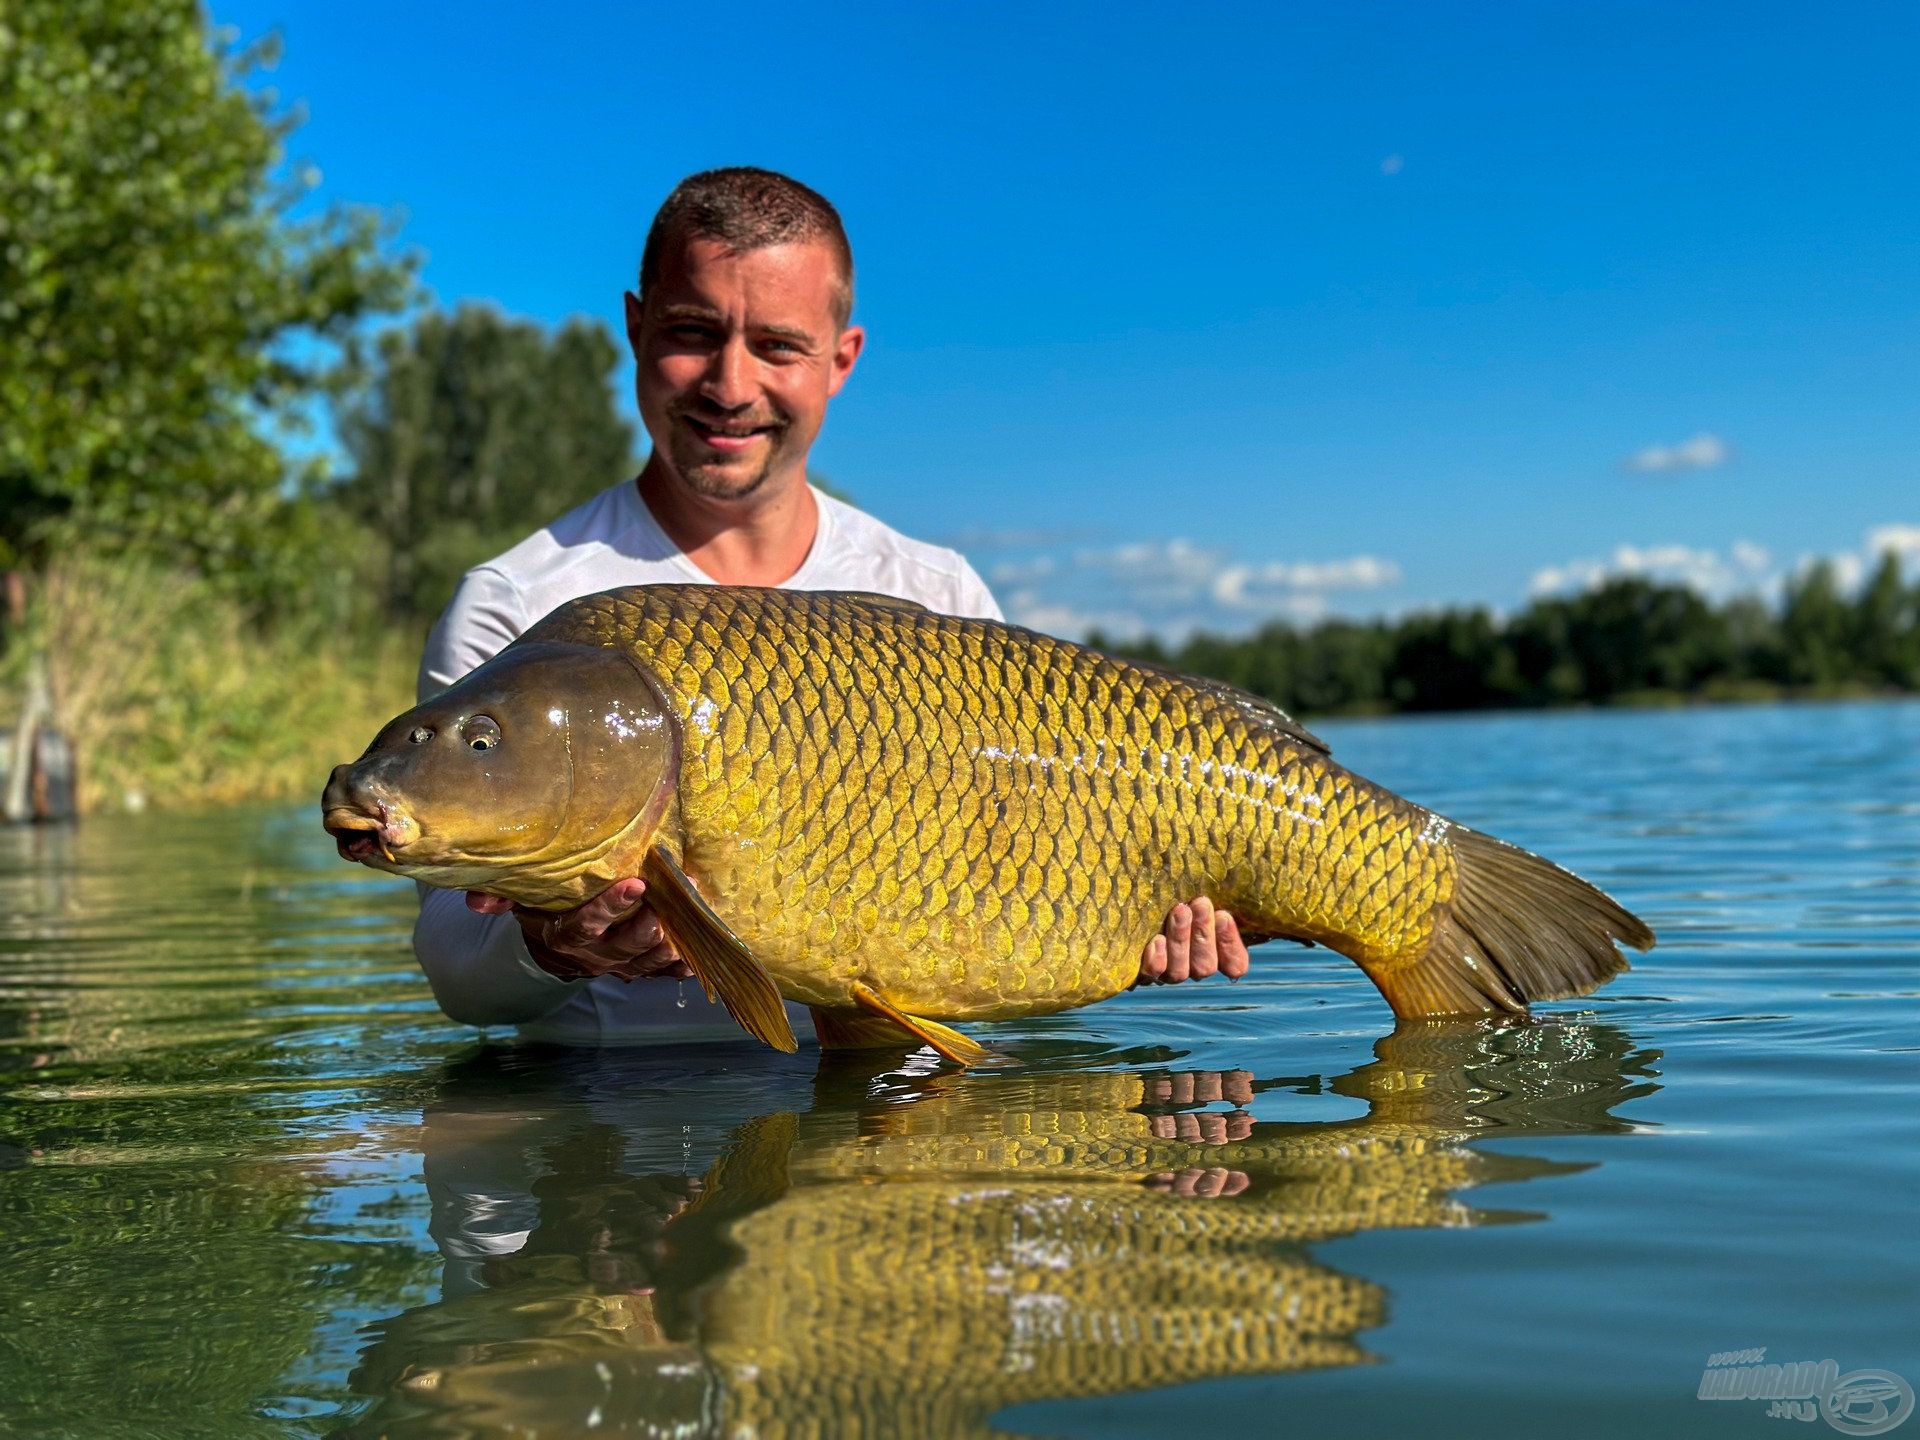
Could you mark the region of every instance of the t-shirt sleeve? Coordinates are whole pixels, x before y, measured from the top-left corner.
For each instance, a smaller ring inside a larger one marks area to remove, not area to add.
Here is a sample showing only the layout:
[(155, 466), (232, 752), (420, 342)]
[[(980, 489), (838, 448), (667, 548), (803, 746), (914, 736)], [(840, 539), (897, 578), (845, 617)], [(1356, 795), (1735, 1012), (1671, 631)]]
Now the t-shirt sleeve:
[(956, 595), (952, 614), (964, 618), (974, 618), (999, 621), (1004, 619), (1000, 606), (984, 582), (968, 561), (961, 557), (959, 573), (956, 578)]
[(421, 886), (421, 909), (413, 934), (414, 952), (444, 1014), (457, 1022), (479, 1026), (527, 1023), (548, 1016), (588, 981), (565, 981), (538, 967), (528, 952), (520, 925), (511, 914), (487, 915), (468, 910), (461, 892)]
[(468, 572), (428, 637), (419, 671), (417, 693), (422, 701), (446, 689), (511, 643), (529, 625), (525, 598), (506, 576), (484, 565)]

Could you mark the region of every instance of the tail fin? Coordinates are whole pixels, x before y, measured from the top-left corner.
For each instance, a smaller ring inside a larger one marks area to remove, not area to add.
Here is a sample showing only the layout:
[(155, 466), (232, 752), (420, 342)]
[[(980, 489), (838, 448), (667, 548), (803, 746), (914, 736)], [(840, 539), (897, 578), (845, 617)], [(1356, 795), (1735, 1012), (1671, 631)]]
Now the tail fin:
[(1498, 1011), (1524, 1012), (1528, 1002), (1589, 993), (1629, 966), (1615, 940), (1645, 952), (1656, 942), (1652, 929), (1596, 887), (1540, 857), (1464, 827), (1455, 827), (1450, 834), (1458, 866), (1454, 894), (1422, 954), (1411, 960), (1386, 963), (1367, 972), (1401, 1018)]

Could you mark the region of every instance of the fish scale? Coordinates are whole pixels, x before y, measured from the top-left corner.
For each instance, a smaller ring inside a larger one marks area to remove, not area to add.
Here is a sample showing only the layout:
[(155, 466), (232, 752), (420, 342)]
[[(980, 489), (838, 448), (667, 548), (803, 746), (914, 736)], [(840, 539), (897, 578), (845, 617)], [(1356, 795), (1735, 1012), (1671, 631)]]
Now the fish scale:
[(1253, 931), (1329, 942), (1366, 964), (1417, 955), (1454, 886), (1454, 854), (1422, 809), (1340, 768), (1279, 713), (1234, 693), (1121, 662), (1017, 628), (962, 621), (867, 597), (695, 587), (643, 587), (577, 600), (540, 623), (526, 639), (581, 642), (627, 651), (661, 683), (683, 729), (676, 826), (684, 863), (704, 897), (792, 999), (832, 1011), (852, 1011), (851, 986), (864, 982), (913, 1015), (996, 1019), (1086, 1003), (1124, 990), (1137, 976), (1140, 950), (1176, 902), (1206, 893)]

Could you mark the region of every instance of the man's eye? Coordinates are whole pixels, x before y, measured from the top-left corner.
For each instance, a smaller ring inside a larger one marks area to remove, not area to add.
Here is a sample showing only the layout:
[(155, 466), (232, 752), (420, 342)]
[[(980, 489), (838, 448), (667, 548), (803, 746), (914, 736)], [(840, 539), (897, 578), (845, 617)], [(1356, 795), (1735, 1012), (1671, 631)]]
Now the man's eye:
[(681, 324), (670, 327), (669, 333), (676, 339), (692, 341), (710, 338), (713, 332), (707, 327), (695, 324)]

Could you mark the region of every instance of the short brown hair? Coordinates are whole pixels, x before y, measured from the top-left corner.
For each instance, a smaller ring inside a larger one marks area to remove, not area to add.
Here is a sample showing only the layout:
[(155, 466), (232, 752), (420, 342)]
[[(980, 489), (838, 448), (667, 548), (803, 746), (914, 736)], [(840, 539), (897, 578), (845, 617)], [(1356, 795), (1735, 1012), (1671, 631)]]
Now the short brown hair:
[(779, 173), (755, 167), (727, 167), (696, 173), (680, 182), (661, 205), (646, 237), (639, 273), (640, 297), (644, 304), (648, 286), (656, 280), (663, 250), (671, 243), (694, 238), (710, 239), (742, 251), (790, 243), (822, 242), (829, 246), (837, 258), (840, 276), (834, 299), (835, 322), (844, 328), (852, 312), (854, 270), (850, 244), (837, 211), (824, 197), (805, 185)]

